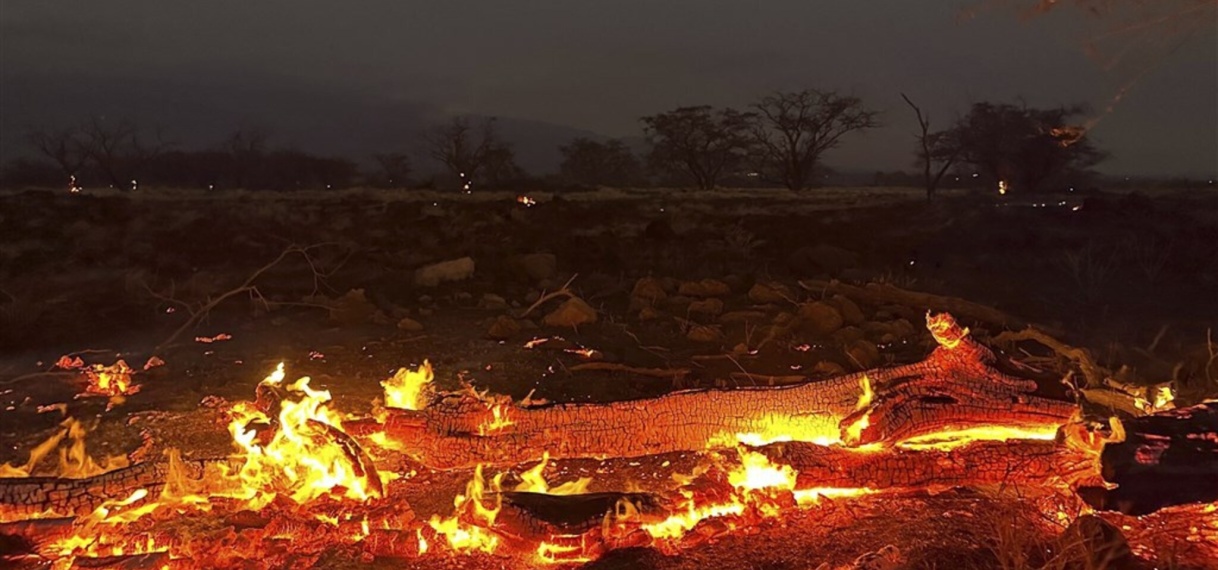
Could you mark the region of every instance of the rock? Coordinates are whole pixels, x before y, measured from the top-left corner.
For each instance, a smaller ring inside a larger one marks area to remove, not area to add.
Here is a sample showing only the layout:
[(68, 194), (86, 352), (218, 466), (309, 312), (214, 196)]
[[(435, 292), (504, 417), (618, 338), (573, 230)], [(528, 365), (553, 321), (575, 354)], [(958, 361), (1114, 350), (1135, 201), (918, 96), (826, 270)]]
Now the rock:
[(652, 277), (644, 277), (636, 281), (635, 285), (631, 292), (631, 305), (633, 309), (637, 303), (639, 309), (648, 306), (653, 306), (658, 302), (666, 299), (668, 295), (663, 286), (660, 280)]
[(688, 307), (688, 312), (710, 315), (717, 315), (723, 312), (724, 304), (720, 299), (714, 298), (709, 298), (692, 302)]
[(844, 321), (839, 311), (829, 303), (817, 301), (801, 305), (798, 311), (798, 315), (801, 320), (801, 327), (811, 333), (822, 336), (827, 336), (842, 327)]
[(368, 301), (365, 295), (364, 289), (351, 289), (343, 296), (333, 301), (330, 305), (329, 320), (341, 325), (353, 325), (366, 323), (378, 312), (377, 308)]
[(788, 263), (791, 270), (797, 273), (808, 275), (826, 274), (831, 275), (837, 275), (846, 269), (855, 267), (858, 263), (858, 255), (851, 251), (824, 243), (811, 246), (806, 246), (798, 249), (788, 257)]
[(500, 310), (508, 308), (508, 303), (503, 297), (492, 293), (487, 293), (482, 296), (478, 304), (478, 308), (493, 310)]
[(686, 296), (697, 297), (718, 297), (728, 295), (731, 291), (730, 287), (722, 281), (711, 279), (702, 279), (704, 280), (693, 282), (682, 282), (678, 289), (678, 294)]
[(794, 298), (789, 288), (784, 285), (775, 283), (769, 284), (758, 282), (748, 291), (748, 298), (753, 302), (759, 304), (781, 303)]
[(913, 326), (907, 319), (899, 319), (891, 322), (892, 331), (897, 337), (904, 338), (908, 338), (916, 336), (918, 333), (918, 329)]
[(745, 279), (738, 275), (731, 274), (723, 277), (722, 281), (728, 286), (730, 291), (737, 291), (742, 289), (745, 283)]
[(718, 326), (710, 325), (694, 325), (688, 332), (687, 337), (689, 340), (697, 342), (714, 342), (722, 340), (723, 334)]
[(856, 303), (847, 297), (840, 295), (836, 295), (830, 300), (839, 310), (842, 315), (844, 322), (849, 325), (859, 325), (865, 322), (865, 315)]
[(839, 376), (845, 374), (845, 369), (838, 363), (831, 361), (819, 361), (812, 369), (813, 373), (826, 376)]
[(404, 317), (397, 322), (397, 329), (408, 332), (420, 332), (424, 330), (424, 326), (419, 322), (408, 317)]
[(534, 281), (540, 281), (553, 278), (557, 272), (557, 259), (554, 254), (546, 253), (533, 253), (513, 256), (507, 260), (507, 265), (518, 277), (530, 279)]
[(434, 310), (430, 308), (424, 307), (425, 308), (420, 308), (418, 311), (419, 315), (424, 316), (429, 316), (433, 314)]
[(1086, 514), (1077, 518), (1058, 538), (1058, 548), (1072, 564), (1067, 564), (1065, 568), (1081, 570), (1088, 568), (1125, 568), (1135, 561), (1128, 543), (1120, 529), (1111, 523), (1095, 515)]
[(658, 319), (663, 316), (663, 313), (652, 307), (648, 306), (642, 308), (639, 312), (639, 321), (645, 321)]
[(722, 314), (719, 318), (719, 322), (726, 324), (751, 322), (755, 323), (764, 321), (768, 315), (760, 311), (733, 311)]
[(593, 323), (597, 321), (597, 312), (583, 300), (577, 297), (571, 297), (552, 312), (546, 315), (543, 320), (544, 325), (555, 327), (569, 327), (573, 328), (583, 324)]
[(415, 284), (424, 287), (433, 287), (445, 282), (464, 280), (472, 276), (475, 269), (474, 259), (468, 257), (433, 264), (417, 269), (414, 275)]
[(862, 328), (851, 326), (846, 326), (834, 332), (831, 336), (833, 340), (844, 346), (856, 341), (863, 339), (866, 335)]
[(511, 338), (520, 333), (523, 327), (517, 320), (507, 315), (501, 315), (493, 321), (488, 330), (486, 336), (491, 339), (498, 340), (506, 340)]
[(868, 341), (863, 339), (859, 339), (846, 346), (845, 352), (849, 360), (855, 364), (861, 369), (869, 369), (875, 367), (879, 360), (879, 353), (875, 345)]

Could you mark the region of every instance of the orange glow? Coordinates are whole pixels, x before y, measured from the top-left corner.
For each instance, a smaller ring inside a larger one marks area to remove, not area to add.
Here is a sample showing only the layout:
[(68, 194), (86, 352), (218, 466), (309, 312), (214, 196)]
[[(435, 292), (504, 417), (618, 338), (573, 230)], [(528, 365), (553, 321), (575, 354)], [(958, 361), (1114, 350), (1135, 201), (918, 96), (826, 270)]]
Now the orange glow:
[(491, 417), (479, 425), (479, 435), (486, 436), (504, 429), (514, 423), (508, 416), (508, 407), (512, 404), (500, 402), (490, 405), (489, 409), (491, 413)]
[(897, 444), (902, 448), (918, 450), (931, 449), (944, 451), (954, 449), (975, 441), (1043, 440), (1050, 441), (1055, 439), (1060, 426), (1056, 424), (1046, 424), (1042, 426), (1030, 427), (1018, 427), (997, 425), (979, 426), (955, 430), (946, 430), (905, 440)]
[(946, 313), (933, 314), (928, 311), (926, 316), (927, 322), (927, 326), (937, 343), (941, 346), (950, 350), (956, 348), (970, 332), (967, 327), (961, 328), (950, 314)]
[(125, 361), (120, 359), (112, 365), (108, 366), (97, 364), (84, 369), (89, 382), (85, 393), (116, 397), (120, 397), (134, 394), (138, 392), (140, 387), (132, 383), (131, 377), (133, 370), (127, 365)]
[(488, 483), (483, 476), (483, 467), (480, 465), (475, 468), (474, 476), (467, 485), (465, 493), (457, 495), (454, 499), (454, 514), (446, 519), (434, 514), (427, 524), (440, 535), (444, 536), (450, 548), (459, 553), (478, 551), (493, 553), (500, 544), (500, 538), (488, 530), (493, 527), (502, 505), (500, 493), (502, 473), (491, 479), (489, 483), (490, 495), (494, 498), (487, 503), (487, 494)]
[(587, 493), (592, 480), (591, 478), (582, 478), (562, 484), (556, 487), (551, 488), (545, 479), (543, 473), (550, 459), (549, 453), (544, 451), (542, 461), (532, 468), (521, 473), (522, 482), (515, 487), (514, 491), (539, 493), (555, 495), (570, 495)]
[(434, 380), (433, 368), (426, 359), (421, 366), (415, 370), (401, 368), (396, 371), (393, 377), (381, 382), (385, 397), (385, 407), (396, 408), (411, 410), (421, 410), (426, 403), (425, 390)]

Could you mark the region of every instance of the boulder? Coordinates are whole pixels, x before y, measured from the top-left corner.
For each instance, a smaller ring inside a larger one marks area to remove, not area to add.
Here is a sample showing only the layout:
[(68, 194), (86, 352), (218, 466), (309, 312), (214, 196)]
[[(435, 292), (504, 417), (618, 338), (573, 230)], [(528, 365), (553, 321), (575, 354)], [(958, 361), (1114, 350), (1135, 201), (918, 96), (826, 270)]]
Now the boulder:
[(645, 307), (653, 306), (658, 302), (666, 299), (668, 295), (661, 281), (652, 277), (643, 277), (636, 282), (631, 292), (631, 307), (636, 310)]
[(838, 309), (826, 302), (817, 301), (803, 304), (798, 311), (798, 315), (801, 320), (801, 328), (807, 331), (820, 336), (828, 336), (843, 326), (844, 320)]
[(544, 317), (543, 323), (548, 326), (573, 328), (583, 324), (593, 323), (597, 321), (597, 312), (583, 300), (577, 297), (571, 297), (550, 313)]
[(473, 275), (475, 268), (474, 260), (468, 256), (458, 259), (437, 263), (420, 268), (415, 271), (414, 280), (416, 285), (426, 287), (434, 287), (442, 283), (467, 279)]
[(696, 297), (718, 297), (728, 295), (731, 291), (731, 287), (722, 281), (713, 279), (704, 279), (700, 281), (691, 281), (681, 283), (678, 289), (678, 294), (685, 296)]
[(486, 337), (495, 340), (506, 340), (511, 338), (520, 333), (523, 327), (520, 322), (507, 315), (501, 315), (493, 321), (488, 329)]
[(867, 369), (874, 368), (879, 360), (879, 352), (875, 345), (864, 339), (858, 339), (846, 345), (845, 350), (848, 359), (861, 369)]
[(419, 322), (408, 317), (404, 317), (397, 322), (397, 329), (408, 332), (420, 332), (424, 330), (424, 326)]
[(478, 304), (478, 308), (493, 310), (500, 310), (508, 308), (508, 304), (505, 298), (499, 295), (488, 293), (482, 296)]
[(849, 325), (859, 325), (865, 322), (865, 315), (856, 303), (847, 297), (840, 295), (836, 295), (830, 300), (839, 310), (845, 323)]
[(753, 285), (748, 292), (748, 297), (751, 302), (761, 304), (781, 303), (794, 298), (792, 293), (789, 288), (784, 285), (776, 283), (769, 284), (760, 282)]
[(707, 298), (707, 299), (692, 301), (688, 307), (688, 312), (709, 315), (717, 315), (723, 312), (724, 308), (724, 303), (720, 299), (714, 298)]
[(351, 289), (346, 294), (330, 303), (330, 320), (337, 324), (344, 325), (355, 325), (369, 322), (378, 311), (376, 307), (366, 299), (364, 289)]
[(687, 335), (688, 339), (695, 342), (716, 342), (723, 339), (723, 334), (718, 326), (710, 325), (696, 325), (691, 327)]

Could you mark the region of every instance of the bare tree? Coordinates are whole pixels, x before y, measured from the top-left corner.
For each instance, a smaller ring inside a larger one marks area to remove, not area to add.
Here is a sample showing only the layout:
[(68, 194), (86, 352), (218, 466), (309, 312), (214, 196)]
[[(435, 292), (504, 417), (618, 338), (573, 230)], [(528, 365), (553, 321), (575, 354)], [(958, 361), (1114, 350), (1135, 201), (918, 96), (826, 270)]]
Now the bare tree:
[(839, 145), (842, 137), (848, 133), (878, 126), (877, 113), (865, 108), (860, 98), (815, 90), (805, 90), (796, 92), (777, 92), (762, 99), (752, 106), (757, 112), (752, 131), (763, 173), (779, 181), (792, 190), (800, 190), (808, 186), (822, 153)]
[(76, 189), (77, 181), (76, 177), (88, 158), (88, 153), (79, 129), (72, 127), (57, 130), (37, 128), (31, 128), (26, 135), (27, 142), (43, 155), (50, 159), (59, 167), (67, 181), (71, 190)]
[(953, 135), (955, 131), (930, 131), (930, 115), (924, 112), (902, 92), (901, 97), (914, 111), (920, 127), (918, 159), (923, 169), (923, 177), (928, 200), (932, 198), (943, 177), (956, 162), (961, 152), (960, 146)]
[(519, 174), (520, 170), (514, 163), (514, 154), (510, 146), (499, 138), (493, 118), (484, 119), (476, 124), (471, 117), (464, 116), (452, 117), (449, 122), (435, 127), (426, 133), (423, 138), (425, 150), (430, 157), (443, 165), (460, 180), (466, 193), (471, 190), (475, 182), (502, 180)]
[(81, 129), (83, 134), (88, 156), (113, 187), (117, 188), (130, 187), (134, 189), (139, 171), (158, 156), (173, 145), (165, 140), (159, 128), (150, 136), (143, 134), (133, 122), (126, 120), (108, 123), (102, 118), (95, 117), (85, 123)]
[(614, 139), (602, 143), (579, 136), (568, 144), (558, 147), (563, 159), (560, 166), (560, 174), (565, 179), (580, 185), (626, 187), (637, 183), (643, 178), (640, 164), (628, 147), (619, 140)]
[(744, 162), (750, 146), (748, 131), (750, 115), (731, 109), (714, 110), (711, 106), (680, 107), (672, 111), (642, 118), (648, 140), (652, 147), (648, 157), (649, 165), (657, 171), (688, 175), (699, 189), (713, 189), (721, 176)]

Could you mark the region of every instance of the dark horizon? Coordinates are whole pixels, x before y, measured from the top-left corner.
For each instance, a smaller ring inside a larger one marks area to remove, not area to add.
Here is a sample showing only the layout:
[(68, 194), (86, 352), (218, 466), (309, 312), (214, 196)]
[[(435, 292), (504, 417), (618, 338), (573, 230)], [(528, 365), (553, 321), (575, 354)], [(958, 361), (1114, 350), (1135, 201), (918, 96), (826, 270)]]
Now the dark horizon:
[[(732, 3), (685, 2), (600, 5), (549, 4), (543, 9), (459, 1), (440, 5), (400, 2), (340, 11), (310, 2), (275, 4), (213, 3), (202, 9), (121, 2), (117, 4), (6, 2), (0, 18), (0, 159), (29, 154), (20, 138), (26, 126), (71, 123), (92, 115), (129, 117), (146, 126), (159, 124), (186, 149), (211, 144), (238, 127), (256, 126), (271, 131), (273, 144), (364, 160), (373, 150), (416, 150), (419, 131), (449, 114), (464, 113), (502, 117), (505, 138), (516, 145), (523, 167), (538, 173), (554, 169), (558, 145), (576, 136), (636, 139), (643, 134), (637, 118), (685, 105), (743, 106), (768, 92), (812, 87), (854, 93), (882, 112), (883, 128), (852, 136), (825, 157), (826, 164), (843, 171), (911, 170), (915, 120), (898, 95), (903, 91), (929, 111), (940, 126), (975, 101), (1025, 101), (1038, 107), (1088, 103), (1101, 119), (1090, 134), (1112, 157), (1096, 169), (1110, 175), (1210, 178), (1218, 175), (1218, 59), (1212, 29), (1163, 55), (1155, 51), (1109, 70), (1084, 53), (1083, 44), (1105, 25), (1069, 10), (1024, 22), (1009, 8), (983, 8), (974, 18), (960, 19), (962, 10), (985, 4), (977, 1), (926, 4), (889, 1), (881, 7), (804, 1), (756, 8)], [(1102, 111), (1132, 81), (1132, 86), (1110, 114)]]

